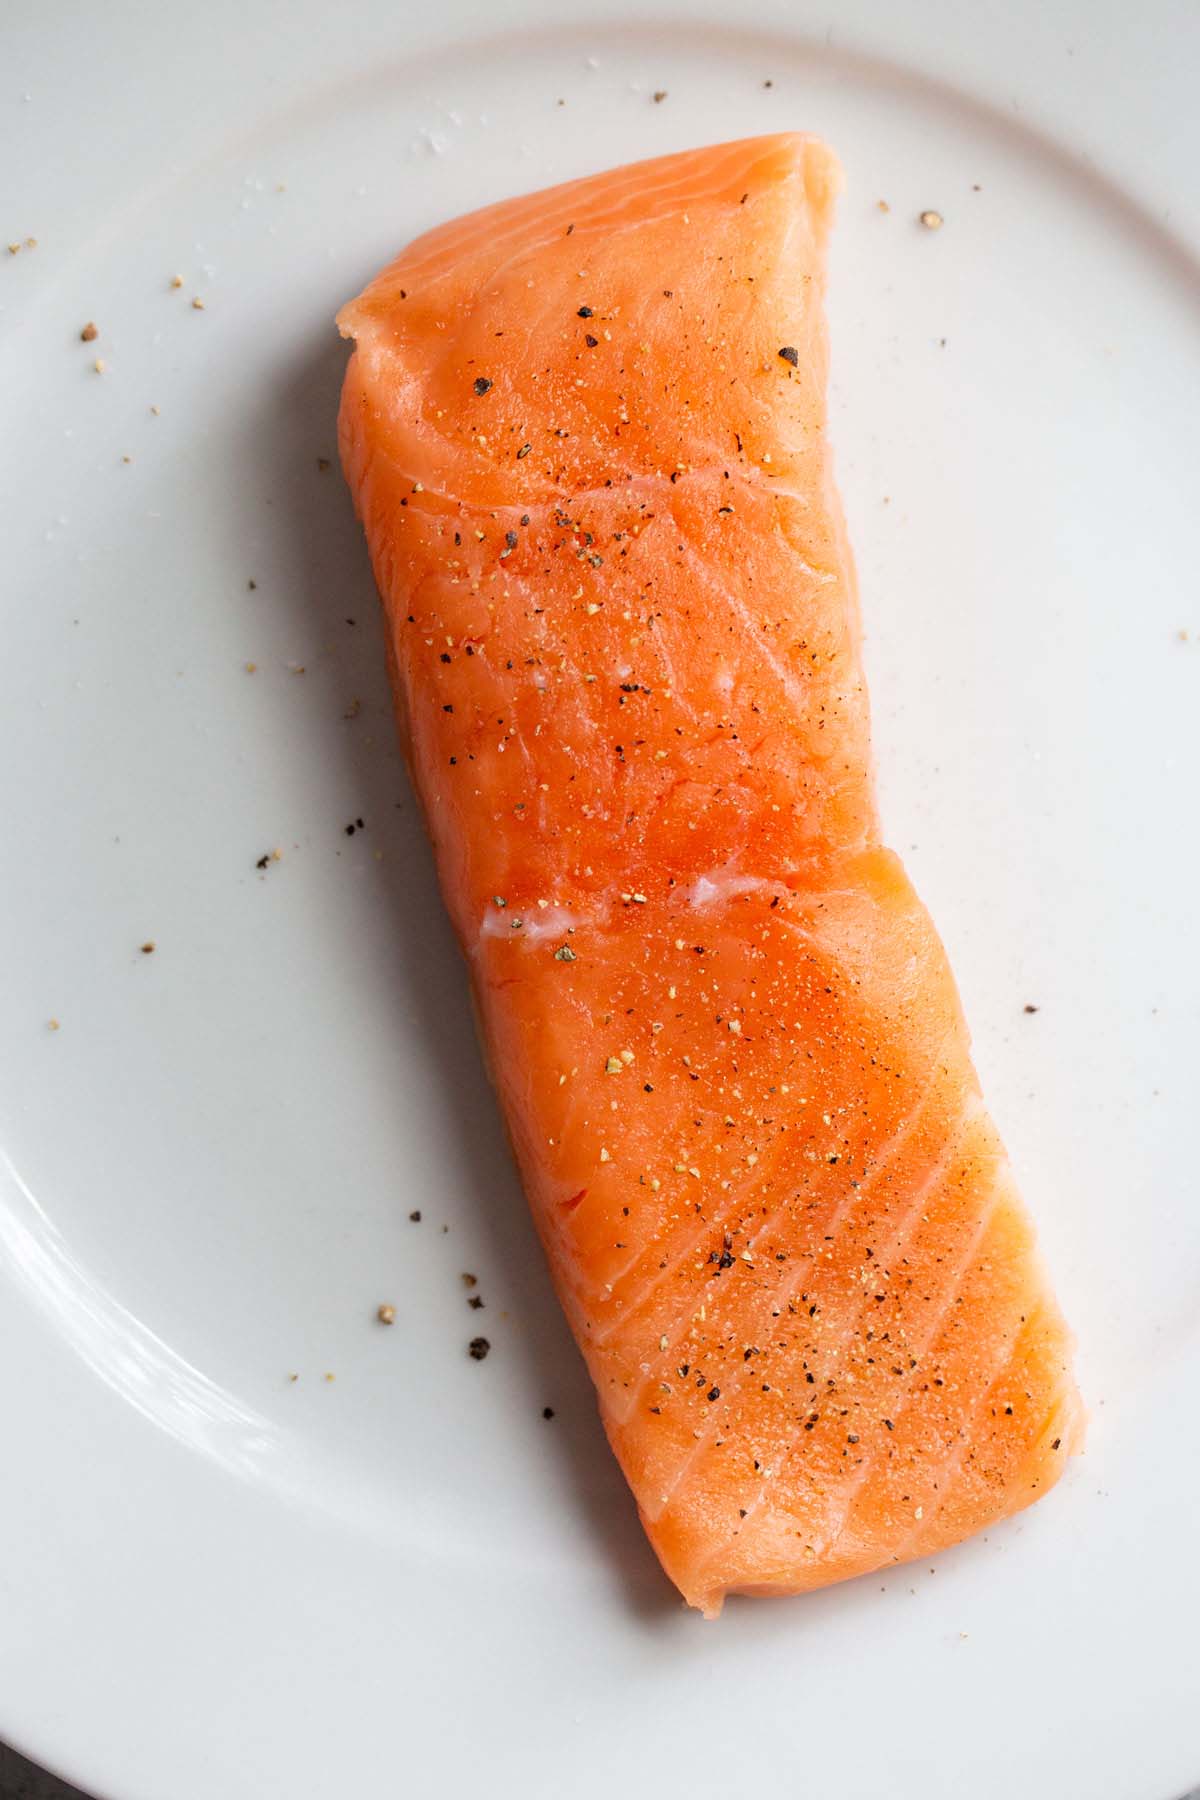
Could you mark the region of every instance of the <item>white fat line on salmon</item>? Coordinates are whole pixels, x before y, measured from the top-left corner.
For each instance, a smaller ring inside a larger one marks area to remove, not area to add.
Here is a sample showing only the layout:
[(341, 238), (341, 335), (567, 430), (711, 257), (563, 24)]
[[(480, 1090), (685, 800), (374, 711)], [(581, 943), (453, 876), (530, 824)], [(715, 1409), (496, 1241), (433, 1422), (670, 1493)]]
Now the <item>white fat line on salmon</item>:
[[(936, 1310), (932, 1321), (915, 1346), (909, 1344), (907, 1353), (919, 1363), (924, 1360), (942, 1327), (953, 1303), (958, 1288), (971, 1268), (993, 1219), (1005, 1187), (1014, 1192), (1011, 1173), (1006, 1164), (1001, 1164), (988, 1201), (971, 1235), (967, 1247), (952, 1273), (943, 1284), (943, 1300)], [(855, 1500), (874, 1470), (873, 1458), (863, 1455), (857, 1476), (844, 1488), (835, 1515), (826, 1528), (824, 1539), (815, 1546), (818, 1557), (828, 1557), (845, 1532)], [(909, 1409), (908, 1401), (896, 1408), (892, 1398), (903, 1391), (898, 1384), (878, 1402), (880, 1408), (887, 1407), (893, 1433)], [(761, 1511), (768, 1498), (769, 1484), (765, 1484), (751, 1504), (739, 1528), (742, 1535), (749, 1531), (750, 1523)], [(799, 1436), (771, 1473), (775, 1483), (796, 1457), (802, 1446)], [(974, 1118), (988, 1117), (982, 1101), (974, 1096)]]
[[(479, 942), (491, 938), (519, 938), (527, 944), (536, 944), (548, 938), (585, 928), (602, 927), (608, 922), (610, 909), (585, 915), (542, 901), (535, 901), (522, 906), (505, 901), (491, 904), (483, 914), (478, 933)], [(731, 870), (715, 869), (697, 877), (689, 888), (671, 898), (674, 904), (680, 897), (696, 910), (704, 910), (718, 903), (749, 894), (774, 889), (785, 892), (787, 883), (763, 877), (739, 874)]]
[[(952, 1276), (943, 1286), (943, 1300), (915, 1349), (909, 1348), (918, 1362), (922, 1362), (934, 1343), (953, 1305), (958, 1289), (973, 1265), (1005, 1193), (1020, 1203), (1010, 1166), (1003, 1160), (998, 1169), (989, 1200), (971, 1236), (970, 1241)], [(847, 1529), (854, 1501), (869, 1475), (871, 1459), (864, 1456), (859, 1474), (844, 1493), (837, 1518), (817, 1553), (824, 1554), (835, 1547)], [(906, 1399), (893, 1413), (891, 1400), (885, 1397), (893, 1432), (909, 1410), (910, 1401)], [(999, 1369), (983, 1385), (984, 1396), (1003, 1370)], [(980, 1100), (979, 1111), (986, 1119), (986, 1110)], [(1012, 1349), (1011, 1342), (1005, 1346), (1006, 1358)], [(898, 1396), (903, 1390), (898, 1386), (891, 1391)]]
[(751, 614), (730, 587), (715, 585), (709, 567), (691, 546), (685, 546), (681, 560), (689, 575), (718, 604), (724, 604), (741, 627), (742, 642), (750, 646), (760, 662), (771, 671), (795, 718), (803, 720), (808, 718), (811, 706), (811, 695), (779, 656), (768, 645)]
[[(736, 1208), (755, 1187), (753, 1177), (730, 1193), (726, 1212), (707, 1221), (670, 1260), (665, 1268), (657, 1270), (641, 1290), (624, 1298), (624, 1310), (592, 1341), (603, 1347), (618, 1328), (627, 1328), (632, 1317), (646, 1306), (656, 1292), (704, 1245), (714, 1230), (725, 1229)], [(855, 1201), (868, 1197), (922, 1120), (943, 1069), (940, 1061), (953, 1032), (953, 1026), (940, 1044), (929, 1075), (917, 1101), (878, 1152), (869, 1172), (857, 1189), (851, 1189), (832, 1217), (829, 1229), (835, 1231)], [(779, 1226), (791, 1203), (785, 1199), (754, 1228), (756, 1237), (761, 1239)], [(694, 1294), (689, 1294), (688, 1302), (665, 1327), (674, 1337), (694, 1310)], [(638, 1264), (634, 1258), (614, 1277), (614, 1286)], [(629, 1396), (628, 1410), (630, 1414), (644, 1390), (639, 1390)]]
[[(1043, 1328), (1045, 1307), (1039, 1305), (1024, 1321), (1009, 1339), (1001, 1339), (997, 1357), (954, 1447), (928, 1477), (928, 1491), (938, 1496), (936, 1503), (930, 1502), (931, 1511), (925, 1516), (922, 1502), (917, 1503), (921, 1517), (914, 1513), (914, 1528), (892, 1552), (897, 1563), (909, 1560), (914, 1553), (919, 1540), (927, 1533), (932, 1532), (952, 1492), (952, 1484), (968, 1455), (977, 1445), (975, 1426), (996, 1389), (1008, 1374), (1020, 1346)], [(1039, 1434), (1039, 1443), (1057, 1429), (1060, 1437), (1068, 1437), (1069, 1431), (1059, 1424), (1060, 1412), (1055, 1410)]]
[(479, 928), (479, 944), (490, 938), (516, 939), (527, 945), (537, 944), (553, 937), (561, 937), (576, 931), (582, 926), (592, 926), (599, 922), (593, 917), (586, 918), (555, 905), (542, 905), (534, 902), (525, 907), (505, 905), (503, 909), (493, 905), (485, 912)]
[(686, 891), (686, 899), (693, 908), (703, 910), (719, 902), (779, 885), (756, 876), (740, 874), (729, 868), (712, 870), (696, 877), (690, 888)]
[[(921, 1210), (951, 1168), (953, 1156), (972, 1122), (986, 1113), (980, 1100), (971, 1095), (949, 1131), (933, 1166), (914, 1191), (889, 1244), (887, 1258), (880, 1257), (881, 1269), (898, 1255), (918, 1221)], [(700, 1439), (695, 1442), (662, 1497), (663, 1511), (720, 1428), (719, 1420), (713, 1420)], [(801, 1293), (816, 1271), (816, 1258), (810, 1258), (797, 1272), (789, 1287), (772, 1301), (782, 1312)], [(863, 1184), (838, 1209), (829, 1225), (829, 1235), (835, 1236), (843, 1223), (869, 1194), (868, 1184)], [(861, 1323), (870, 1308), (860, 1305), (848, 1321), (841, 1342), (847, 1341), (855, 1326)], [(727, 1384), (724, 1391), (727, 1401), (733, 1401), (753, 1370)], [(764, 1484), (746, 1514), (749, 1518), (759, 1509), (766, 1489)], [(795, 1453), (794, 1446), (770, 1473), (775, 1478)], [(760, 1334), (761, 1318), (747, 1333), (753, 1342)], [(740, 1529), (744, 1531), (747, 1525), (743, 1519)]]
[[(484, 502), (470, 499), (469, 473), (472, 469), (490, 479), (497, 473), (495, 459), (474, 449), (429, 418), (415, 414), (409, 428), (413, 444), (421, 444), (423, 475), (417, 477), (408, 464), (417, 460), (410, 449), (404, 469), (385, 452), (386, 460), (411, 483), (410, 493), (436, 500), (469, 523), (477, 516), (495, 525), (508, 514), (530, 514), (532, 530), (559, 511), (570, 510), (578, 518), (593, 501), (610, 510), (615, 500), (647, 495), (660, 504), (691, 483), (721, 481), (712, 491), (726, 498), (742, 493), (792, 501), (801, 510), (812, 507), (801, 491), (752, 469), (731, 468), (727, 485), (719, 454), (710, 465), (695, 466), (672, 483), (670, 475), (646, 471), (631, 473), (617, 485), (574, 486), (542, 477), (539, 494)], [(459, 486), (454, 493), (432, 481), (433, 470), (445, 470), (448, 452), (469, 474), (455, 473)], [(832, 572), (819, 570), (805, 562), (789, 539), (789, 549), (802, 565), (802, 570), (824, 586), (839, 578)], [(424, 376), (405, 369), (399, 378), (417, 408)], [(660, 512), (633, 521), (636, 535), (651, 524), (668, 522), (666, 515)], [(393, 365), (397, 354), (386, 344), (374, 348)]]
[[(929, 1077), (916, 1105), (908, 1111), (903, 1121), (880, 1148), (868, 1174), (857, 1188), (850, 1188), (829, 1219), (828, 1232), (834, 1235), (853, 1209), (870, 1198), (881, 1178), (886, 1174), (923, 1121), (942, 1074), (942, 1054), (953, 1033), (952, 1027), (941, 1043)], [(660, 1270), (646, 1287), (603, 1333), (595, 1335), (596, 1346), (603, 1346), (618, 1326), (627, 1327), (631, 1314), (640, 1308), (675, 1270), (698, 1251), (715, 1231), (727, 1227), (728, 1216), (708, 1221), (664, 1272)], [(778, 1294), (769, 1295), (769, 1307), (783, 1309), (789, 1299), (794, 1298), (811, 1274), (814, 1263), (810, 1258), (801, 1268), (781, 1300)], [(785, 1201), (755, 1227), (755, 1239), (765, 1240), (787, 1214), (789, 1202)], [(692, 1291), (684, 1308), (663, 1328), (672, 1341), (694, 1311), (697, 1299)], [(628, 1398), (622, 1420), (630, 1417), (650, 1386), (647, 1379)], [(734, 1205), (751, 1184), (732, 1197)], [(761, 1316), (755, 1323), (755, 1332), (765, 1323)]]

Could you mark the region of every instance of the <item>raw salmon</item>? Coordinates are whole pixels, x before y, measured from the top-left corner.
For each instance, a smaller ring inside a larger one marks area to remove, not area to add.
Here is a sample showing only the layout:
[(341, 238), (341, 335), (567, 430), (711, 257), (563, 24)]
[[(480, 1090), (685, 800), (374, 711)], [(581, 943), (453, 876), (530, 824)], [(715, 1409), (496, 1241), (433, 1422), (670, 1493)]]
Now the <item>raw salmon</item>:
[(355, 345), (342, 396), (339, 443), (382, 593), (401, 730), (436, 852), (444, 895), (469, 964), (491, 1068), (559, 1294), (594, 1379), (605, 1426), (663, 1566), (689, 1602), (712, 1615), (727, 1593), (801, 1591), (932, 1552), (1030, 1503), (1056, 1481), (1082, 1430), (1067, 1333), (975, 1075), (957, 993), (941, 944), (896, 855), (881, 845), (873, 791), (856, 588), (826, 437), (824, 251), (840, 175), (832, 154), (814, 138), (785, 134), (670, 156), (490, 207), (419, 238), (339, 316)]

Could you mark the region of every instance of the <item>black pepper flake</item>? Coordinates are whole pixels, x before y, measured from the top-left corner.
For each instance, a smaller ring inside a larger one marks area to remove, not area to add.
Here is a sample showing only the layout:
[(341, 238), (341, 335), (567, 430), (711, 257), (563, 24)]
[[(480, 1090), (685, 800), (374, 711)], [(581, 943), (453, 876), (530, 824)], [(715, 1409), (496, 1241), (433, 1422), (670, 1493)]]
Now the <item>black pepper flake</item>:
[(508, 549), (516, 549), (518, 542), (518, 537), (516, 531), (512, 530), (507, 530), (505, 534), (505, 542)]
[(268, 853), (257, 859), (255, 867), (260, 870), (264, 870), (268, 867), (271, 860), (270, 854)]
[(793, 367), (797, 367), (799, 360), (798, 352), (795, 347), (789, 345), (781, 347), (778, 351), (778, 356)]
[(720, 1397), (720, 1389), (715, 1385), (708, 1390), (707, 1399), (711, 1402), (716, 1402)]
[(478, 1310), (483, 1308), (485, 1303), (482, 1297), (478, 1295), (471, 1295), (468, 1299), (468, 1305), (474, 1310)]
[(542, 1418), (547, 1421), (553, 1419), (555, 1415), (554, 1409), (549, 1406), (545, 1406), (542, 1410)]
[(1034, 1004), (1026, 1003), (1023, 1010), (1027, 1014), (1035, 1014), (1040, 1010), (1038, 1006)]
[(489, 1353), (491, 1348), (489, 1340), (481, 1336), (471, 1340), (468, 1349), (470, 1357), (474, 1360), (481, 1361), (485, 1359)]
[(894, 1425), (892, 1420), (884, 1418), (883, 1422), (886, 1428), (890, 1431), (894, 1431)]
[(452, 659), (448, 652), (441, 652), (440, 659), (441, 663), (446, 664), (451, 663)]
[(593, 317), (593, 310), (590, 306), (584, 305), (577, 310), (577, 316), (583, 319), (587, 319)]
[(486, 377), (480, 376), (475, 379), (474, 384), (474, 391), (477, 396), (482, 396), (487, 394), (493, 386), (493, 382)]
[(1052, 1443), (1051, 1448), (1056, 1451), (1060, 1448), (1062, 1439), (1060, 1437), (1053, 1440)]
[(593, 335), (589, 333), (585, 335), (585, 342), (588, 347), (598, 347), (599, 340)]
[(409, 1215), (410, 1222), (418, 1223), (421, 1222), (422, 1215), (420, 1210), (413, 1210)]

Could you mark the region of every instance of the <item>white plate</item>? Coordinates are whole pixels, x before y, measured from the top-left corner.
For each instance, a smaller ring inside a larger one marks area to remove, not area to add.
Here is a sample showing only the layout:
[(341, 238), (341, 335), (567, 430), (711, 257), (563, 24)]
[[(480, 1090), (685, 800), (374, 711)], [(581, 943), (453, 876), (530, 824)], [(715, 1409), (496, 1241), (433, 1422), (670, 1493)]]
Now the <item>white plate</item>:
[[(744, 29), (724, 0), (657, 0), (654, 30), (630, 0), (588, 6), (371, 3), (34, 5), (9, 5), (0, 34), (0, 238), (38, 242), (0, 260), (4, 626), (0, 711), (3, 790), (0, 982), (0, 1733), (113, 1800), (338, 1800), (360, 1793), (539, 1800), (771, 1794), (902, 1800), (1163, 1800), (1196, 1779), (1198, 1243), (1195, 1171), (1200, 673), (1198, 18), (1195, 6), (1070, 3), (1006, 8), (762, 0)], [(885, 818), (942, 928), (962, 983), (982, 1067), (1075, 1327), (1093, 1423), (1088, 1452), (1044, 1506), (938, 1562), (789, 1603), (732, 1603), (716, 1626), (679, 1609), (643, 1541), (552, 1296), (474, 1048), (465, 990), (392, 739), (372, 581), (333, 456), (338, 303), (414, 232), (467, 206), (625, 159), (784, 125), (826, 133), (849, 173), (832, 268), (836, 441), (863, 581)], [(486, 1310), (468, 1311), (461, 1272), (477, 1273)]]

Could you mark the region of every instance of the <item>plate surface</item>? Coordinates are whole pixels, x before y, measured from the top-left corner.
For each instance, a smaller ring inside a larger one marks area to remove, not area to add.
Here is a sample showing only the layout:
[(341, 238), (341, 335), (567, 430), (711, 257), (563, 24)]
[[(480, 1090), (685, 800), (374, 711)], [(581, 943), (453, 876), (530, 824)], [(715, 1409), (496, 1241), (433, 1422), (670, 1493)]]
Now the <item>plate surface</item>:
[[(1200, 211), (1196, 9), (1061, 1), (1024, 10), (765, 0), (746, 29), (711, 0), (661, 0), (651, 29), (628, 0), (569, 16), (547, 4), (263, 4), (36, 6), (28, 0), (0, 26), (0, 237), (21, 246), (0, 264), (5, 606), (0, 708), (5, 874), (0, 903), (0, 1734), (110, 1800), (340, 1800), (353, 1791), (533, 1799), (673, 1795), (1164, 1800), (1197, 1778), (1194, 1521), (1200, 1473), (1200, 1238), (1194, 1165), (1200, 732)], [(833, 254), (834, 434), (862, 581), (885, 820), (948, 942), (983, 1073), (1074, 1326), (1092, 1422), (1088, 1452), (1044, 1506), (937, 1561), (790, 1603), (732, 1603), (715, 1626), (679, 1608), (645, 1545), (550, 1288), (474, 1045), (465, 987), (393, 740), (372, 581), (335, 458), (336, 307), (411, 235), (469, 205), (659, 151), (788, 126), (826, 134), (849, 175)]]

